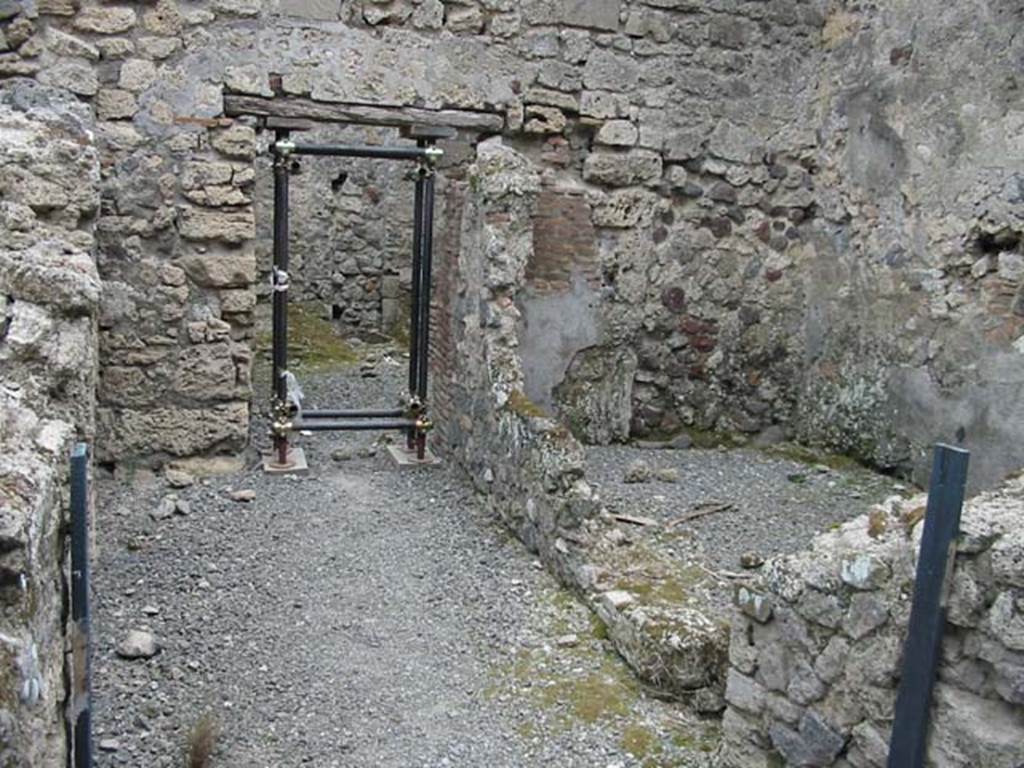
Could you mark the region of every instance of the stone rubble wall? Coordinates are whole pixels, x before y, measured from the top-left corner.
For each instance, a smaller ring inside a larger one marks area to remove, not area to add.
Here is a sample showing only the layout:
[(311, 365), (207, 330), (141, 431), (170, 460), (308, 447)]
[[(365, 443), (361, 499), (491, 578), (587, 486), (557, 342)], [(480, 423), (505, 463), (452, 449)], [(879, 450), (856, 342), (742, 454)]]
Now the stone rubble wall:
[[(459, 194), (465, 201), (461, 219), (460, 254), (450, 288), (453, 373), (446, 387), (455, 417), (444, 431), (454, 458), (483, 495), (483, 502), (568, 586), (578, 592), (602, 620), (615, 647), (642, 679), (705, 712), (721, 709), (727, 635), (723, 625), (700, 604), (642, 597), (618, 584), (624, 557), (656, 578), (669, 575), (679, 564), (663, 562), (656, 554), (622, 546), (627, 538), (617, 529), (584, 476), (585, 452), (570, 432), (525, 395), (519, 338), (522, 316), (517, 306), (517, 294), (526, 287), (526, 270), (533, 246), (533, 223), (542, 189), (539, 174), (528, 159), (495, 138), (479, 144), (477, 157)], [(692, 593), (700, 592), (695, 579)]]
[[(870, 463), (926, 476), (933, 442), (960, 439), (974, 452), (973, 487), (989, 487), (1023, 464), (1021, 395), (1024, 384), (1024, 284), (1020, 197), (1022, 160), (1017, 62), (1024, 43), (1014, 32), (1023, 19), (1017, 4), (924, 2), (907, 5), (849, 2), (805, 5), (822, 11), (817, 24), (804, 26), (732, 24), (738, 78), (723, 93), (728, 115), (715, 125), (696, 113), (694, 142), (676, 150), (681, 164), (667, 168), (663, 180), (675, 195), (666, 220), (654, 218), (647, 247), (660, 273), (649, 283), (646, 301), (663, 303), (661, 312), (648, 312), (638, 343), (640, 367), (636, 378), (634, 432), (669, 431), (681, 426), (732, 431), (771, 440), (792, 437), (860, 457)], [(785, 113), (792, 122), (780, 131), (769, 117)], [(766, 71), (779, 79), (777, 85), (758, 82)]]
[[(525, 392), (594, 443), (692, 428), (731, 431), (770, 441), (794, 436), (897, 469), (924, 469), (927, 445), (959, 433), (974, 450), (977, 486), (989, 485), (1024, 461), (1021, 436), (1022, 228), (1019, 211), (1019, 110), (1015, 108), (1020, 12), (1011, 4), (950, 4), (936, 0), (909, 8), (819, 0), (567, 0), (210, 0), (145, 4), (9, 0), (0, 12), (0, 77), (26, 76), (69, 89), (94, 109), (104, 175), (98, 236), (100, 274), (109, 285), (101, 315), (100, 454), (107, 461), (147, 459), (242, 448), (247, 438), (255, 304), (269, 256), (265, 240), (257, 241), (253, 194), (266, 163), (253, 164), (257, 141), (251, 121), (224, 119), (224, 93), (492, 113), (504, 119), (504, 136), (540, 170), (543, 198), (520, 302)], [(300, 296), (334, 308), (350, 323), (371, 326), (397, 309), (408, 228), (380, 224), (394, 205), (392, 169), (357, 176), (310, 207), (301, 241)], [(366, 226), (339, 231), (353, 216)]]
[(206, 56), (193, 48), (216, 45), (205, 26), (214, 18), (210, 11), (163, 2), (141, 5), (82, 4), (59, 1), (35, 3), (13, 0), (0, 9), (0, 78), (19, 74), (73, 92), (94, 114), (101, 169), (100, 208), (96, 223), (97, 267), (105, 286), (99, 315), (101, 375), (98, 394), (96, 455), (103, 462), (190, 455), (217, 449), (241, 450), (248, 438), (252, 320), (255, 275), (254, 224), (251, 197), (255, 132), (242, 122), (222, 120), (221, 84), (209, 81)]
[[(739, 587), (730, 643), (722, 768), (756, 768), (776, 765), (857, 768), (885, 767), (898, 681), (911, 606), (926, 498), (909, 499), (893, 498), (866, 515), (818, 537), (807, 552), (769, 561), (759, 582)], [(934, 691), (928, 765), (937, 768), (1016, 768), (1024, 762), (1024, 535), (1024, 480), (1019, 476), (996, 491), (979, 496), (966, 503), (950, 597), (937, 687)]]
[(100, 159), (93, 143), (93, 114), (70, 93), (22, 79), (0, 82), (0, 405), (0, 748), (0, 766), (63, 766), (65, 757), (65, 587), (64, 572), (70, 448), (78, 440), (91, 441), (95, 435), (94, 411), (98, 361), (97, 320), (101, 286), (95, 265), (93, 227), (99, 208)]

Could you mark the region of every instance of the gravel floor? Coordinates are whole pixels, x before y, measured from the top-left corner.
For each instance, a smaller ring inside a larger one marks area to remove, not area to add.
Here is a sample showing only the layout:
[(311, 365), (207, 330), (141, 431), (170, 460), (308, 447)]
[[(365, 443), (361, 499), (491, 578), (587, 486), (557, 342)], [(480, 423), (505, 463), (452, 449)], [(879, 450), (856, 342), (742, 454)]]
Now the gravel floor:
[[(759, 449), (652, 449), (628, 446), (590, 447), (587, 452), (587, 477), (599, 490), (605, 503), (613, 512), (640, 515), (666, 523), (702, 510), (719, 510), (673, 527), (679, 533), (692, 533), (708, 560), (717, 568), (735, 571), (740, 567), (740, 555), (750, 551), (763, 557), (805, 549), (814, 535), (834, 525), (867, 512), (872, 505), (907, 488), (892, 479), (853, 465), (837, 469), (783, 458)], [(637, 461), (647, 463), (653, 477), (642, 483), (623, 482), (629, 468)], [(676, 479), (672, 482), (658, 480), (659, 470), (665, 470)]]
[[(678, 709), (649, 695), (635, 683), (586, 613), (475, 501), (449, 467), (398, 470), (372, 442), (373, 435), (302, 437), (312, 471), (305, 477), (265, 477), (256, 466), (176, 490), (147, 473), (99, 481), (95, 572), (95, 722), (99, 766), (180, 766), (192, 727), (207, 712), (220, 726), (212, 767), (315, 766), (598, 766), (702, 766), (716, 738), (716, 724), (684, 720)], [(376, 405), (401, 389), (401, 367), (384, 359), (378, 378), (321, 374), (306, 378), (307, 405)], [(151, 659), (124, 660), (114, 650), (132, 629), (150, 631), (161, 646)], [(179, 513), (156, 521), (152, 516), (170, 493), (177, 496)], [(233, 501), (230, 492), (253, 490), (252, 501)], [(338, 448), (355, 458), (332, 461)]]

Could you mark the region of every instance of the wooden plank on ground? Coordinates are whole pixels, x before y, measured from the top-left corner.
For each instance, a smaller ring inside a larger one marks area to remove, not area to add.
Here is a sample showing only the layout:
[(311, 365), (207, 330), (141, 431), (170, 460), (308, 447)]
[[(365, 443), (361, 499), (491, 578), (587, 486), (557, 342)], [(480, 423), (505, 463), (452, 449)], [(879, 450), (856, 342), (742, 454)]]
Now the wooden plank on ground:
[(413, 107), (406, 107), (325, 102), (299, 97), (265, 97), (234, 94), (225, 94), (224, 99), (224, 108), (226, 116), (235, 117), (246, 115), (284, 119), (314, 120), (322, 122), (349, 123), (398, 127), (409, 126), (443, 126), (487, 132), (500, 132), (504, 127), (504, 116), (494, 112), (449, 109), (435, 110)]
[(945, 622), (948, 587), (955, 558), (969, 457), (968, 451), (939, 444), (935, 451), (908, 633), (904, 648), (902, 672), (898, 692), (887, 768), (924, 768), (932, 693), (937, 671)]

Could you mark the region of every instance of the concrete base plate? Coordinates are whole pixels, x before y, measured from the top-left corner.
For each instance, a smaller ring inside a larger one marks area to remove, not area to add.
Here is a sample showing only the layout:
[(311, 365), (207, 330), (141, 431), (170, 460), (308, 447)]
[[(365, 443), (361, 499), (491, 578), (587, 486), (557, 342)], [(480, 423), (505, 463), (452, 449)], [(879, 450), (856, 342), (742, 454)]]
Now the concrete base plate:
[(393, 444), (388, 446), (388, 451), (395, 463), (401, 466), (429, 466), (441, 464), (441, 459), (434, 454), (427, 448), (424, 459), (419, 460), (415, 449), (410, 450), (403, 444)]
[(288, 464), (282, 465), (277, 463), (277, 453), (267, 454), (263, 455), (263, 469), (268, 474), (303, 474), (309, 471), (308, 464), (303, 449), (296, 447), (292, 447), (288, 453)]

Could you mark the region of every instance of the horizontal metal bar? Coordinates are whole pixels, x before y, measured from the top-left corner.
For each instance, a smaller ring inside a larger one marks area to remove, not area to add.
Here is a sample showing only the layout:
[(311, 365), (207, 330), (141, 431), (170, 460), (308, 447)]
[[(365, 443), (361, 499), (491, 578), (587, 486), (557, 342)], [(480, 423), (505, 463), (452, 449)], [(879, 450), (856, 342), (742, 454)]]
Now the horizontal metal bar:
[(304, 410), (300, 413), (303, 419), (342, 418), (389, 418), (402, 417), (406, 412), (402, 409), (369, 409), (367, 410)]
[(313, 155), (347, 157), (405, 160), (418, 160), (428, 158), (437, 153), (436, 148), (428, 153), (427, 148), (415, 147), (382, 147), (347, 145), (317, 145), (296, 143), (290, 153), (297, 155)]
[(310, 421), (299, 420), (292, 423), (292, 431), (363, 431), (386, 430), (404, 430), (416, 428), (417, 421), (409, 419), (401, 419), (374, 421), (335, 421), (314, 419)]

